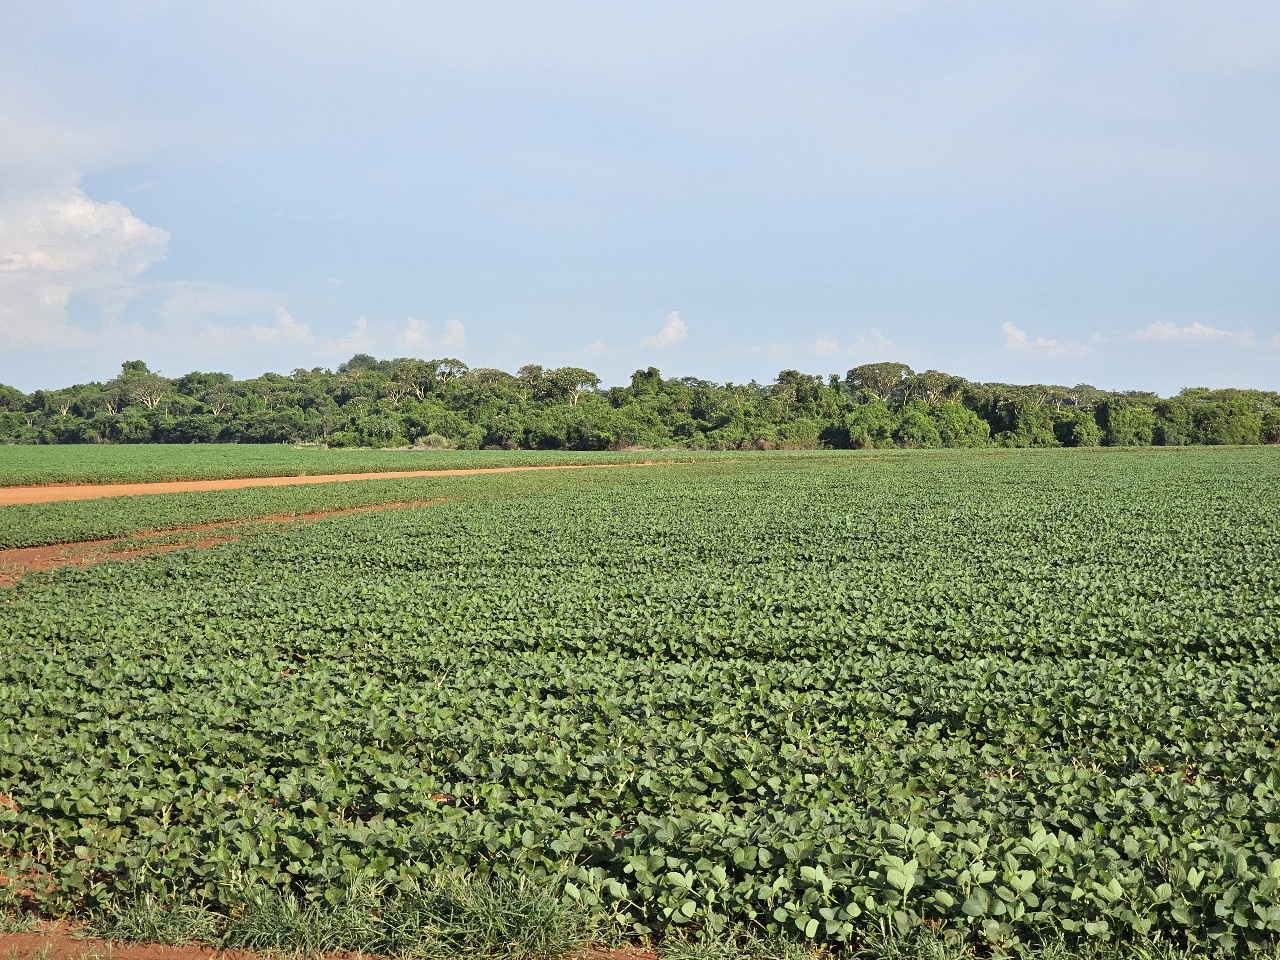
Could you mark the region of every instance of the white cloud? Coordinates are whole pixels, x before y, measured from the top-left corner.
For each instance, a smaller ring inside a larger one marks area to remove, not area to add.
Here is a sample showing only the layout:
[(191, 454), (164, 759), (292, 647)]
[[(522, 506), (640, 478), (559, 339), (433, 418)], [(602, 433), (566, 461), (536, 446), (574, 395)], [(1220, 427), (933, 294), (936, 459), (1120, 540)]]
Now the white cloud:
[(162, 297), (157, 313), (169, 329), (180, 330), (210, 318), (227, 318), (237, 316), (254, 317), (269, 313), (276, 298), (273, 294), (245, 290), (215, 283), (196, 281), (171, 281), (150, 286)]
[(420, 319), (411, 317), (407, 319), (398, 339), (397, 348), (404, 353), (426, 353), (434, 350), (462, 348), (466, 346), (466, 333), (464, 325), (456, 319), (451, 319), (444, 322), (444, 331), (437, 337), (431, 336), (426, 323)]
[(826, 352), (863, 356), (871, 362), (876, 362), (914, 353), (911, 349), (903, 346), (885, 336), (878, 330), (873, 330), (868, 334), (858, 334), (851, 343), (840, 346), (838, 350)]
[(1252, 333), (1247, 330), (1237, 332), (1218, 328), (1198, 322), (1180, 326), (1172, 322), (1153, 323), (1134, 334), (1132, 339), (1145, 342), (1213, 342), (1251, 344), (1254, 340)]
[(461, 347), (466, 345), (466, 332), (462, 323), (455, 319), (449, 319), (444, 322), (445, 330), (439, 342), (441, 346), (454, 347)]
[(398, 348), (403, 352), (408, 353), (428, 351), (433, 345), (425, 323), (419, 319), (411, 317), (407, 319), (402, 333), (398, 341)]
[(0, 271), (21, 276), (56, 277), (88, 274), (90, 279), (132, 279), (164, 257), (169, 239), (167, 231), (146, 224), (117, 201), (103, 202), (92, 200), (77, 186), (41, 198), (24, 209), (6, 215), (0, 241)]
[(1067, 343), (1054, 339), (1039, 337), (1033, 337), (1007, 320), (1001, 326), (1006, 350), (1021, 353), (1034, 354), (1045, 357), (1063, 357), (1078, 356), (1088, 353), (1089, 349), (1086, 345), (1075, 343)]
[(146, 224), (117, 201), (102, 202), (91, 199), (76, 185), (5, 203), (0, 210), (0, 344), (9, 347), (83, 347), (95, 344), (101, 332), (72, 325), (66, 310), (73, 297), (81, 297), (107, 309), (108, 317), (136, 292), (133, 280), (165, 256), (170, 236), (165, 230)]
[[(627, 356), (627, 351), (620, 350), (601, 339), (596, 339), (581, 347), (574, 349), (551, 352), (543, 355), (543, 361), (547, 366), (589, 364), (593, 365), (603, 361), (612, 360)], [(518, 348), (523, 350), (523, 345)]]
[(811, 352), (820, 355), (835, 355), (840, 353), (842, 349), (838, 340), (831, 338), (820, 337), (811, 345)]
[(249, 338), (264, 345), (300, 344), (313, 345), (318, 344), (318, 339), (312, 332), (308, 324), (297, 320), (282, 306), (276, 309), (277, 324), (271, 327), (260, 325), (249, 326), (247, 333)]
[(802, 358), (825, 357), (851, 362), (855, 360), (866, 362), (896, 359), (911, 355), (914, 351), (897, 343), (886, 337), (877, 329), (867, 334), (858, 334), (852, 340), (842, 341), (833, 337), (823, 335), (806, 342), (775, 342), (747, 348), (750, 352), (763, 354), (771, 360), (797, 362)]
[(368, 333), (369, 321), (363, 316), (359, 316), (353, 330), (345, 336), (336, 338), (328, 337), (321, 338), (321, 345), (327, 352), (337, 355), (344, 355), (368, 350), (370, 345)]
[[(87, 158), (110, 156), (100, 148), (109, 136), (81, 136), (47, 125), (21, 123), (0, 115), (0, 359), (37, 355), (65, 370), (90, 368), (88, 358), (138, 355), (176, 369), (193, 363), (267, 355), (295, 363), (324, 362), (362, 352), (387, 349), (414, 330), (359, 317), (349, 329), (330, 331), (294, 317), (281, 303), (281, 295), (195, 280), (149, 281), (147, 271), (167, 255), (171, 234), (138, 218), (124, 202), (92, 199), (76, 182)], [(449, 320), (432, 342), (452, 353), (465, 344), (466, 332), (459, 320)], [(145, 192), (155, 185), (147, 180), (128, 188), (122, 196)]]
[[(275, 323), (205, 324), (197, 328), (175, 324), (155, 333), (142, 331), (138, 334), (188, 356), (195, 348), (212, 355), (231, 356), (244, 353), (246, 347), (268, 348), (288, 363), (310, 363), (316, 360), (344, 359), (354, 353), (371, 352), (387, 357), (393, 349), (402, 355), (423, 355), (451, 353), (466, 345), (466, 330), (459, 320), (447, 320), (439, 336), (433, 336), (427, 325), (417, 318), (408, 318), (402, 326), (384, 322), (373, 323), (363, 316), (358, 317), (350, 329), (339, 335), (318, 334), (311, 324), (295, 317), (282, 305), (275, 309)], [(232, 297), (226, 300), (230, 307), (239, 307), (243, 303)]]
[(229, 325), (209, 324), (193, 334), (162, 332), (150, 336), (166, 345), (187, 348), (197, 345), (207, 351), (225, 354), (234, 353), (246, 345), (290, 349), (289, 356), (296, 361), (310, 355), (324, 355), (343, 357), (352, 353), (367, 351), (370, 346), (369, 323), (364, 316), (359, 317), (350, 331), (340, 336), (317, 335), (308, 323), (298, 320), (282, 306), (276, 309), (276, 324)]
[(680, 316), (678, 311), (673, 311), (667, 314), (665, 326), (656, 334), (641, 341), (643, 347), (658, 349), (665, 349), (675, 345), (685, 340), (688, 334), (687, 326)]

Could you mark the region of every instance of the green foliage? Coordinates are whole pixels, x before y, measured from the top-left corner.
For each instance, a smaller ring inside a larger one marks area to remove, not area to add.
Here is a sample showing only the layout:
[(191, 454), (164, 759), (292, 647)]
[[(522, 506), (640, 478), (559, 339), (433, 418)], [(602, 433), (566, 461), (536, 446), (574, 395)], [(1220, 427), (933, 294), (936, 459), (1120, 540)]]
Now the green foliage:
[(1153, 443), (1155, 429), (1155, 418), (1152, 409), (1144, 404), (1121, 399), (1117, 400), (1109, 399), (1100, 402), (1097, 409), (1097, 418), (1107, 444), (1111, 446), (1144, 446)]
[(943, 400), (935, 402), (931, 407), (930, 411), (937, 428), (942, 446), (964, 448), (980, 447), (988, 444), (990, 439), (990, 426), (973, 411), (954, 401)]
[(1271, 447), (1224, 450), (947, 452), (742, 458), (670, 469), (551, 473), (501, 481), (425, 511), (344, 516), (271, 538), (29, 578), (1, 601), (0, 766), (0, 861), (46, 915), (90, 913), (182, 895), (232, 924), (252, 902), (262, 945), (330, 917), (383, 915), (383, 906), (346, 909), (355, 890), (411, 899), (454, 871), (495, 889), (543, 891), (606, 928), (694, 943), (746, 929), (767, 939), (862, 945), (913, 943), (942, 930), (945, 950), (1037, 949), (1123, 943), (1202, 952), (1271, 948), (1280, 930), (1280, 502), (1272, 494), (1280, 458)]
[(1235, 445), (1280, 442), (1280, 393), (1253, 390), (1190, 388), (1167, 400), (1142, 392), (1106, 392), (1086, 384), (1074, 386), (975, 383), (935, 369), (916, 374), (906, 364), (887, 362), (860, 365), (841, 378), (782, 369), (772, 384), (718, 384), (692, 377), (667, 379), (654, 367), (635, 371), (628, 386), (601, 390), (599, 376), (584, 368), (525, 365), (514, 375), (492, 368), (471, 369), (456, 359), (377, 358), (359, 353), (333, 372), (318, 368), (237, 381), (227, 374), (192, 372), (171, 380), (151, 371), (143, 361), (127, 361), (113, 380), (25, 394), (0, 384), (0, 443), (41, 444), (243, 444), (308, 442), (341, 449), (404, 447), (439, 437), (426, 445), (459, 449), (624, 450), (632, 447), (731, 450), (960, 446), (1028, 446)]
[(914, 401), (906, 406), (900, 415), (893, 436), (898, 445), (905, 448), (934, 448), (942, 446), (942, 439), (937, 425), (931, 416), (928, 406), (922, 401)]

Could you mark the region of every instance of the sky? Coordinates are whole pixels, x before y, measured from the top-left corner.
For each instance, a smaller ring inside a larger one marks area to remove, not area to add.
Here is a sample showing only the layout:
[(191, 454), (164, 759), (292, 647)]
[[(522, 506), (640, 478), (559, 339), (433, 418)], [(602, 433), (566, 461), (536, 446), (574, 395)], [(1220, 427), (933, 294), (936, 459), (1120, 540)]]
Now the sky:
[(1280, 5), (1271, 0), (933, 0), (448, 2), (7, 0), (0, 8), (0, 381), (27, 391), (111, 378), (131, 358), (167, 375), (218, 369), (239, 377), (337, 365), (354, 354), (457, 358), (474, 367), (586, 366), (612, 385), (651, 365), (666, 375), (770, 383), (781, 369), (840, 376), (857, 364), (892, 360), (981, 380), (1175, 392), (1187, 386), (1280, 388)]

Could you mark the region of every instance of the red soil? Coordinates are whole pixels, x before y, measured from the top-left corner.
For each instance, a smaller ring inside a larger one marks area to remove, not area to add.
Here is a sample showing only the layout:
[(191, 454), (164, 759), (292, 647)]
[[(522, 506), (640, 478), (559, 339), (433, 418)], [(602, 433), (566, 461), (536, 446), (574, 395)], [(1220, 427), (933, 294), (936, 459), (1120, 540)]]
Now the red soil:
[(41, 925), (37, 930), (20, 933), (0, 935), (0, 952), (17, 960), (91, 960), (97, 956), (105, 960), (212, 960), (219, 957), (225, 960), (254, 960), (252, 954), (236, 951), (224, 951), (202, 946), (171, 946), (152, 944), (118, 944), (79, 936), (65, 924)]
[[(278, 515), (204, 524), (161, 531), (148, 531), (117, 538), (37, 547), (0, 550), (0, 587), (10, 586), (28, 572), (70, 565), (85, 566), (108, 560), (122, 560), (153, 553), (189, 548), (205, 548), (239, 539), (247, 527), (300, 522), (311, 522), (328, 517), (347, 514), (416, 508), (440, 503), (440, 499), (432, 499), (336, 509), (292, 515)], [(166, 537), (165, 542), (145, 543), (147, 537)]]
[[(0, 935), (0, 956), (12, 957), (16, 960), (35, 960), (38, 956), (48, 960), (91, 960), (96, 957), (105, 960), (265, 960), (257, 955), (246, 951), (228, 951), (200, 945), (172, 946), (153, 944), (123, 944), (84, 937), (67, 924), (43, 924), (28, 932)], [(625, 947), (617, 949), (591, 948), (582, 954), (579, 960), (657, 960), (655, 951), (638, 947)]]

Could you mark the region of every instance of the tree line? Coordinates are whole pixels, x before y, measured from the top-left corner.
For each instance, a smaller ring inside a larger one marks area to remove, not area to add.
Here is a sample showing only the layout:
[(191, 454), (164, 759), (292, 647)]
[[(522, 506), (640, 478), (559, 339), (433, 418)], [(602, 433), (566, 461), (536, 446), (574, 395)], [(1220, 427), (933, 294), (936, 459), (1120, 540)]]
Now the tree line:
[(913, 447), (1156, 445), (1280, 443), (1280, 393), (1260, 390), (1189, 388), (1170, 398), (1139, 391), (1108, 392), (1085, 384), (1074, 386), (979, 383), (935, 370), (919, 373), (898, 362), (864, 364), (827, 377), (783, 369), (773, 383), (717, 383), (693, 377), (664, 378), (655, 367), (635, 371), (628, 385), (602, 388), (600, 378), (584, 368), (526, 365), (514, 374), (491, 368), (472, 368), (456, 359), (377, 358), (359, 353), (335, 370), (315, 368), (238, 380), (225, 373), (192, 372), (172, 379), (151, 371), (145, 361), (128, 361), (114, 379), (28, 394), (0, 384), (0, 443), (318, 443), (333, 446), (609, 450), (632, 448), (769, 449)]

